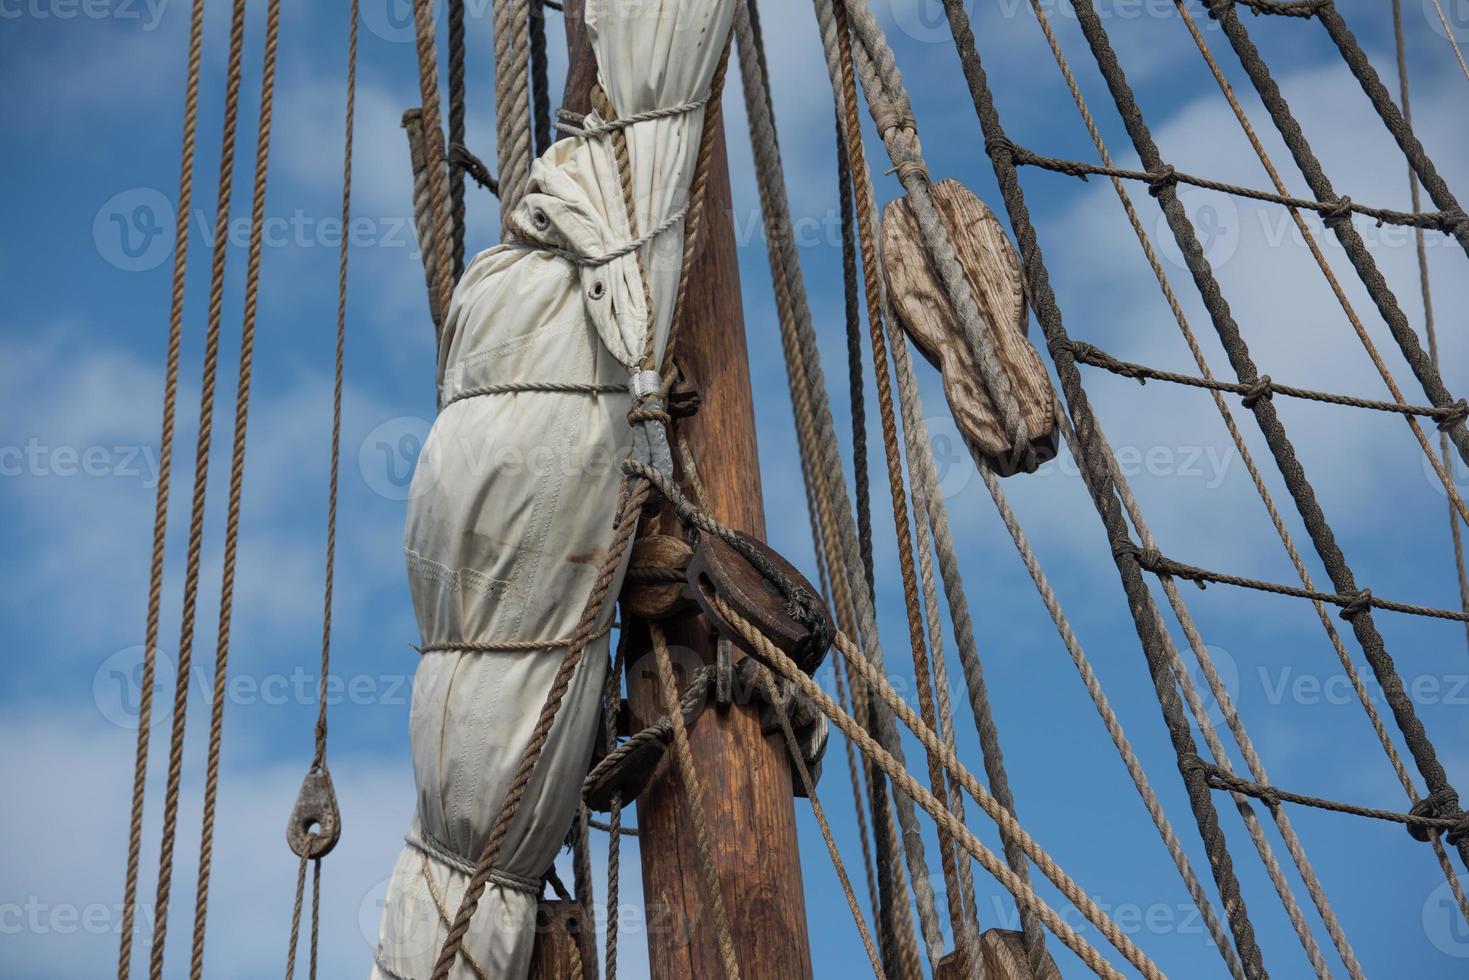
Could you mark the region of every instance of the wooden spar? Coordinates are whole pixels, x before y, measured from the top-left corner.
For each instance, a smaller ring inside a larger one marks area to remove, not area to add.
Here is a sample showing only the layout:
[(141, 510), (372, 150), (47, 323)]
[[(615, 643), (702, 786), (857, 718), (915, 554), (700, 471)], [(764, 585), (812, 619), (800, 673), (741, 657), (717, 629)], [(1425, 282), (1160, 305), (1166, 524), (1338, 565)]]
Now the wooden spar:
[[(704, 808), (743, 980), (807, 980), (812, 974), (789, 763), (781, 735), (762, 735), (758, 702), (705, 710), (688, 731), (703, 793)], [(762, 539), (765, 531), (748, 360), (744, 330), (725, 140), (722, 125), (715, 138), (701, 244), (693, 263), (679, 347), (679, 359), (703, 392), (702, 408), (677, 424), (699, 465), (709, 511), (725, 523)], [(702, 980), (723, 975), (713, 918), (701, 894), (698, 851), (672, 758), (636, 803), (651, 972), (653, 980)], [(663, 713), (645, 625), (630, 617), (628, 685), (633, 729), (644, 727)], [(596, 75), (595, 60), (582, 28), (582, 0), (566, 0), (565, 13), (570, 54), (565, 107), (584, 113)], [(681, 677), (716, 657), (715, 638), (703, 618), (667, 621), (665, 629)], [(669, 514), (644, 524), (644, 532), (675, 526)]]

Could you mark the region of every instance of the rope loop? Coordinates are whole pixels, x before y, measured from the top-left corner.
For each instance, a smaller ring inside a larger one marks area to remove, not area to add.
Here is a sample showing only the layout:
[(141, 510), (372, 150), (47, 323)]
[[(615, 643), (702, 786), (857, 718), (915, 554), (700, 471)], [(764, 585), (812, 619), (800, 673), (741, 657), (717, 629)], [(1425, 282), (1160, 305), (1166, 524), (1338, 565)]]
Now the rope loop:
[(1441, 409), (1441, 414), (1438, 421), (1438, 428), (1442, 431), (1447, 432), (1469, 419), (1469, 401), (1461, 397), (1459, 400)]
[(1350, 621), (1360, 614), (1370, 611), (1373, 603), (1373, 598), (1370, 588), (1363, 588), (1343, 602), (1339, 615), (1341, 619)]
[(1253, 409), (1260, 399), (1273, 399), (1274, 387), (1271, 377), (1265, 373), (1250, 384), (1242, 400), (1243, 407)]
[(1437, 215), (1435, 223), (1436, 228), (1446, 234), (1454, 234), (1465, 222), (1469, 220), (1469, 216), (1462, 207), (1456, 207), (1450, 210), (1441, 212)]
[(1179, 183), (1179, 177), (1175, 167), (1170, 164), (1164, 164), (1160, 171), (1149, 173), (1148, 182), (1149, 194), (1156, 198), (1166, 189), (1174, 187)]

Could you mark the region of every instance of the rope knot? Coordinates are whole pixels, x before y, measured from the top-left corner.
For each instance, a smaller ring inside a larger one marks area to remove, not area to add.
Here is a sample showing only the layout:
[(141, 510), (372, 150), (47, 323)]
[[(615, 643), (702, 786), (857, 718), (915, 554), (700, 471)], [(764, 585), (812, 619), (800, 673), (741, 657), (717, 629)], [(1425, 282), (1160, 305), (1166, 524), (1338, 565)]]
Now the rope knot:
[(1179, 757), (1178, 766), (1181, 773), (1186, 777), (1196, 772), (1204, 772), (1207, 778), (1213, 768), (1196, 754), (1184, 754)]
[(1019, 151), (1016, 145), (1007, 137), (1003, 135), (986, 137), (984, 144), (986, 154), (995, 160), (1002, 154), (1013, 163), (1019, 155)]
[(918, 159), (902, 161), (886, 171), (885, 175), (896, 173), (900, 181), (906, 185), (910, 179), (920, 179), (926, 184), (931, 184), (931, 179), (928, 171), (923, 161)]
[(1223, 15), (1233, 6), (1235, 0), (1205, 0), (1206, 9), (1211, 18), (1217, 20), (1222, 19)]
[[(1410, 811), (1411, 816), (1433, 820), (1447, 817), (1459, 819), (1459, 823), (1450, 830), (1451, 843), (1456, 843), (1469, 829), (1469, 815), (1458, 811), (1457, 803), (1450, 790), (1440, 790), (1429, 795), (1411, 806)], [(1407, 827), (1409, 834), (1416, 840), (1426, 843), (1438, 836), (1442, 828), (1424, 824), (1410, 823)]]
[(1435, 223), (1438, 230), (1448, 234), (1454, 234), (1469, 219), (1469, 215), (1460, 206), (1440, 213)]
[(1442, 409), (1438, 421), (1438, 428), (1442, 431), (1447, 432), (1469, 419), (1469, 400), (1463, 398)]
[(1343, 220), (1349, 220), (1352, 214), (1353, 205), (1350, 196), (1342, 195), (1337, 198), (1326, 208), (1322, 212), (1323, 223), (1330, 227), (1334, 227)]
[(1150, 194), (1156, 198), (1166, 189), (1176, 186), (1179, 180), (1175, 166), (1166, 163), (1160, 170), (1149, 174), (1148, 182)]
[(1342, 603), (1342, 608), (1339, 614), (1341, 619), (1351, 621), (1357, 616), (1371, 609), (1373, 600), (1370, 588), (1363, 588)]
[(1247, 408), (1254, 408), (1260, 399), (1272, 399), (1274, 391), (1273, 382), (1269, 375), (1265, 373), (1250, 384), (1241, 402)]

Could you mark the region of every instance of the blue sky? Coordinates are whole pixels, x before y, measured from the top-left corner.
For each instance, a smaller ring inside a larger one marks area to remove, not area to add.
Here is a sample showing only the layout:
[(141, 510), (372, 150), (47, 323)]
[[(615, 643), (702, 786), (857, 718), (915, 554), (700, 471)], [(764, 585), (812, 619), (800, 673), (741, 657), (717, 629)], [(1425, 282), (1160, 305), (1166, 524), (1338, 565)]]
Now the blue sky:
[[(0, 613), (13, 653), (0, 661), (0, 953), (8, 978), (95, 977), (113, 969), (135, 736), (133, 681), (143, 631), (188, 9), (182, 0), (0, 0), (5, 235), (0, 237)], [(208, 976), (264, 977), (282, 969), (294, 861), (281, 832), (310, 752), (327, 477), (346, 5), (286, 5), (268, 213), (209, 944)], [(400, 553), (407, 475), (432, 415), (432, 335), (409, 217), (407, 156), (398, 118), (418, 98), (406, 0), (364, 0), (331, 741), (347, 831), (325, 868), (323, 970), (339, 977), (367, 971), (380, 900), (414, 800), (407, 745), (407, 711), (416, 635)], [(978, 479), (958, 456), (936, 376), (919, 366), (1021, 820), (1031, 832), (1173, 977), (1225, 975)], [(1304, 602), (1215, 587), (1186, 595), (1275, 782), (1313, 794), (1399, 808), (1404, 799), (1314, 615)], [(1206, 394), (1089, 372), (1084, 377), (1121, 462), (1166, 553), (1185, 561), (1290, 582), (1294, 575), (1233, 445)], [(1379, 595), (1451, 608), (1458, 602), (1441, 491), (1401, 420), (1279, 398), (1279, 409), (1359, 580)], [(1261, 369), (1279, 381), (1370, 396), (1386, 396), (1308, 253), (1279, 209), (1189, 191), (1184, 196)], [(1197, 868), (1205, 868), (1105, 539), (1072, 465), (1055, 463), (1005, 485)], [(1469, 929), (1449, 918), (1446, 888), (1427, 848), (1397, 827), (1293, 810), (1293, 818), (1368, 976), (1461, 977), (1469, 964)], [(1192, 362), (1107, 183), (1021, 175), (1070, 333), (1129, 359), (1192, 372)], [(830, 96), (810, 8), (769, 3), (762, 10), (798, 240), (829, 379), (845, 377)], [(1182, 169), (1250, 185), (1268, 183), (1169, 2), (1107, 0), (1100, 7), (1165, 156)], [(1321, 30), (1309, 21), (1245, 18), (1338, 189), (1365, 204), (1407, 208), (1406, 166)], [(727, 117), (770, 542), (813, 570), (742, 109), (732, 85)], [(228, 9), (211, 3), (208, 18), (163, 648), (175, 650), (214, 200)], [(1002, 212), (955, 56), (935, 0), (877, 2), (909, 86), (934, 177), (956, 176)], [(1011, 137), (1034, 151), (1082, 159), (1095, 157), (1028, 6), (1018, 0), (975, 4), (975, 33)], [(1469, 782), (1469, 660), (1462, 625), (1376, 616), (1444, 763), (1457, 783)], [(227, 466), (217, 451), (213, 467), (169, 976), (183, 975), (194, 866)], [(1450, 185), (1465, 193), (1467, 87), (1430, 5), (1404, 0), (1418, 132)], [(216, 445), (228, 444), (264, 3), (251, 4)], [(866, 968), (810, 814), (798, 806), (817, 974), (833, 978)], [(1220, 809), (1256, 926), (1275, 977), (1311, 975), (1238, 817)], [(1463, 251), (1429, 241), (1446, 382), (1457, 395), (1468, 389)], [(1066, 3), (1046, 0), (1048, 11), (1119, 165), (1136, 162)], [(470, 145), (494, 159), (488, 4), (471, 4)], [(1357, 221), (1415, 327), (1421, 323), (1411, 236)], [(1391, 21), (1386, 3), (1344, 2), (1341, 7), (1381, 73), (1393, 75)], [(1323, 247), (1410, 401), (1423, 400), (1340, 250)], [(1219, 32), (1199, 19), (1293, 192), (1305, 193)], [(897, 577), (878, 593), (894, 683), (911, 690)], [(834, 754), (822, 788), (852, 869), (858, 871), (845, 767)], [(1162, 253), (1215, 370), (1226, 369), (1209, 323), (1175, 258)], [(1249, 444), (1302, 549), (1310, 550), (1260, 438), (1243, 418)], [(471, 248), (492, 244), (499, 217), (493, 197), (470, 190)], [(1013, 904), (979, 871), (980, 915), (986, 925), (1014, 925)], [(644, 971), (635, 910), (623, 909), (625, 976)], [(167, 726), (154, 730), (149, 827), (156, 825)], [(878, 568), (895, 558), (885, 495), (876, 494)], [(1137, 194), (1145, 228), (1166, 230), (1147, 194)], [(973, 726), (960, 723), (961, 753), (977, 771)], [(565, 68), (559, 26), (552, 20), (552, 78)], [(991, 847), (999, 838), (979, 817), (970, 822)], [(1065, 974), (1081, 965), (1053, 943)], [(898, 193), (894, 178), (880, 178), (879, 199)]]

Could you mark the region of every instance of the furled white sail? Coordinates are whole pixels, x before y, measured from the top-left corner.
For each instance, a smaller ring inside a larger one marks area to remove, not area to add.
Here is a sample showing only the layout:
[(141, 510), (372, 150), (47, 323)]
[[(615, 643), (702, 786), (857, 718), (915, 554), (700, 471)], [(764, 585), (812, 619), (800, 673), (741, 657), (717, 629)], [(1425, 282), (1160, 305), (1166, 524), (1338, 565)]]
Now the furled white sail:
[[(562, 139), (534, 163), (528, 193), (512, 214), (516, 239), (478, 254), (454, 290), (439, 355), (440, 414), (425, 445), (412, 486), (405, 543), (411, 589), (424, 648), (457, 640), (488, 644), (563, 638), (573, 632), (612, 537), (621, 462), (632, 442), (626, 392), (472, 392), (489, 386), (535, 382), (626, 387), (645, 347), (648, 318), (636, 255), (589, 263), (639, 238), (629, 224), (610, 137), (603, 134)], [(567, 652), (564, 647), (534, 652), (425, 652), (416, 673), (411, 716), (411, 743), (418, 797), (412, 825), (389, 886), (373, 977), (427, 980), (557, 668)], [(728, 34), (734, 0), (588, 0), (585, 17), (603, 85), (618, 118), (683, 106), (687, 109), (626, 127), (639, 233), (669, 226), (642, 248), (654, 309), (655, 349), (662, 355), (680, 272), (684, 206), (695, 164), (709, 86)], [(532, 951), (537, 884), (568, 831), (591, 751), (607, 657), (605, 636), (583, 658), (469, 933), (452, 977), (524, 978)]]

